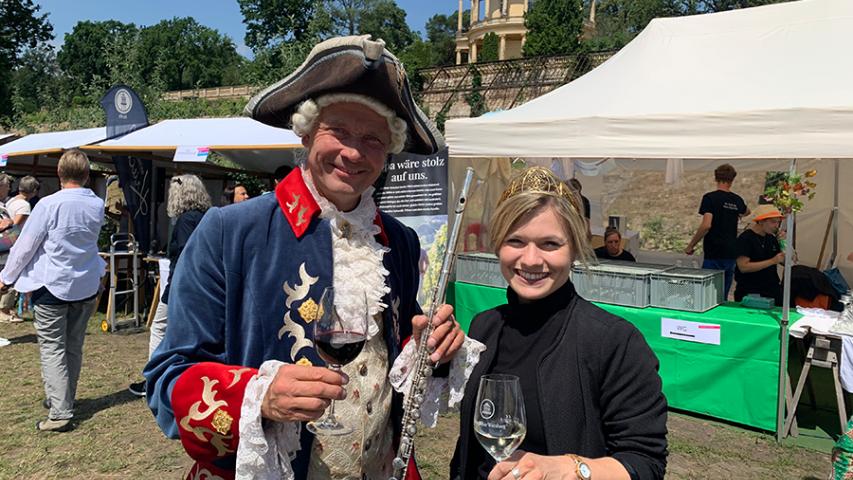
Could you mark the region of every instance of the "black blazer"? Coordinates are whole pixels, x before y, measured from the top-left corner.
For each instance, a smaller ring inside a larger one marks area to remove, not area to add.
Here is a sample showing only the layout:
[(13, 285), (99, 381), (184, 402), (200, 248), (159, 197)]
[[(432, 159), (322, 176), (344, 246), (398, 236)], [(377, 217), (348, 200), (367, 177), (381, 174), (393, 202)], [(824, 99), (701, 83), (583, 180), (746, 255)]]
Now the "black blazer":
[[(537, 375), (548, 452), (534, 453), (553, 455), (572, 453), (591, 458), (611, 456), (623, 463), (633, 479), (663, 479), (666, 467), (667, 449), (667, 406), (658, 372), (658, 360), (639, 331), (632, 324), (597, 307), (577, 295), (572, 286), (565, 307), (554, 314), (565, 317), (559, 339), (551, 350), (543, 352), (539, 359)], [(473, 411), (480, 377), (489, 372), (498, 343), (502, 320), (514, 306), (504, 305), (477, 315), (470, 326), (469, 335), (487, 346), (467, 383), (461, 410), (460, 434), (451, 465), (450, 478), (469, 480), (477, 478), (477, 471), (487, 455), (476, 440), (473, 429)]]

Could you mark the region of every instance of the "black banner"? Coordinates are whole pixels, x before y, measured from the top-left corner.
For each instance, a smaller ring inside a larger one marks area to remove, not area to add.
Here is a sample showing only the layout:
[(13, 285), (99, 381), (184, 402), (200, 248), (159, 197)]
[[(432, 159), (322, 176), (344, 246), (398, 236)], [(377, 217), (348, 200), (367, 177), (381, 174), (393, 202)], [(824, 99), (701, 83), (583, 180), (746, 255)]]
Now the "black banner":
[(448, 177), (448, 148), (433, 155), (425, 156), (405, 152), (393, 156), (387, 163), (375, 196), (377, 204), (382, 210), (396, 217), (447, 215)]
[(123, 135), (144, 127), (148, 125), (147, 113), (143, 103), (135, 91), (124, 85), (115, 85), (101, 98), (100, 103), (106, 114), (106, 126), (108, 139)]
[(150, 159), (142, 159), (124, 156), (117, 156), (112, 158), (119, 176), (120, 185), (125, 195), (126, 207), (130, 214), (134, 229), (133, 234), (142, 252), (149, 252), (150, 243), (151, 193), (151, 187), (152, 163)]

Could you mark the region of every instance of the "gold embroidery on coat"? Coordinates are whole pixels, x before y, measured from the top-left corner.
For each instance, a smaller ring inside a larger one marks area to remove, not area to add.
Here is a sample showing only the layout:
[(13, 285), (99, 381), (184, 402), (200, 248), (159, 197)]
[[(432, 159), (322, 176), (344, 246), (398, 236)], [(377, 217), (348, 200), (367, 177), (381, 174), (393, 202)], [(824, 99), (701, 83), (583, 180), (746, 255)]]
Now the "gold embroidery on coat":
[(298, 308), (299, 314), (305, 322), (309, 324), (313, 321), (318, 318), (319, 314), (319, 308), (317, 303), (313, 299), (309, 298)]
[(285, 204), (287, 208), (289, 213), (293, 213), (295, 209), (298, 205), (299, 199), (300, 201), (301, 196), (293, 192), (292, 197), (292, 202), (288, 203)]
[(290, 317), (290, 312), (286, 312), (284, 319), (284, 326), (279, 331), (279, 339), (282, 339), (286, 334), (294, 339), (294, 343), (291, 348), (291, 359), (296, 358), (297, 353), (304, 347), (313, 347), (313, 342), (309, 339), (305, 338), (305, 330), (301, 325), (293, 321)]
[(308, 273), (304, 261), (299, 268), (300, 283), (294, 287), (290, 287), (289, 282), (284, 282), (283, 287), (284, 291), (287, 296), (285, 304), (288, 309), (289, 309), (294, 301), (298, 301), (304, 299), (308, 294), (310, 287), (318, 281), (319, 277), (311, 276)]
[(232, 382), (225, 389), (229, 389), (235, 385), (239, 382), (241, 378), (243, 373), (253, 370), (250, 368), (242, 368), (240, 369), (233, 369), (228, 371), (234, 375)]
[(212, 421), (212, 425), (217, 432), (223, 435), (229, 434), (233, 421), (233, 417), (224, 410), (220, 409), (217, 409)]
[[(231, 449), (226, 445), (226, 441), (231, 440), (232, 435), (223, 435), (201, 426), (195, 427), (191, 426), (189, 421), (201, 421), (205, 420), (216, 412), (221, 407), (227, 407), (228, 403), (223, 400), (216, 400), (217, 391), (213, 387), (218, 383), (218, 380), (211, 380), (209, 377), (205, 376), (201, 378), (204, 384), (202, 395), (202, 400), (196, 402), (191, 405), (188, 414), (180, 420), (179, 425), (185, 430), (191, 433), (198, 439), (203, 442), (209, 442), (217, 451), (217, 456), (222, 456), (235, 451)], [(205, 410), (201, 410), (202, 402), (206, 406)], [(210, 434), (210, 440), (206, 437)]]
[(301, 207), (298, 213), (297, 217), (297, 226), (300, 226), (306, 222), (305, 214), (307, 213), (308, 207)]
[(313, 364), (308, 358), (304, 357), (300, 358), (296, 363), (296, 365), (305, 366), (313, 366)]

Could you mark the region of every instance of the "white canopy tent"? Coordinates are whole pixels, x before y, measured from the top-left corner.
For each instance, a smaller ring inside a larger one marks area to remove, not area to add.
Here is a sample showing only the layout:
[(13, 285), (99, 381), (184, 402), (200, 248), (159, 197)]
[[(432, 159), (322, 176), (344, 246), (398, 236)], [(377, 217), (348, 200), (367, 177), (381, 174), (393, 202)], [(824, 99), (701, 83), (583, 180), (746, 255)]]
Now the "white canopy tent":
[[(799, 260), (814, 265), (830, 210), (837, 209), (836, 252), (841, 270), (851, 279), (853, 264), (845, 258), (853, 249), (853, 202), (839, 203), (839, 187), (853, 180), (853, 63), (841, 60), (849, 57), (848, 47), (853, 44), (853, 2), (846, 0), (803, 0), (706, 15), (653, 20), (632, 42), (599, 67), (571, 83), (512, 110), (474, 118), (448, 120), (446, 128), (454, 180), (462, 177), (456, 171), (473, 162), (481, 177), (508, 174), (507, 159), (520, 158), (546, 165), (573, 165), (572, 161), (612, 159), (626, 168), (661, 169), (683, 164), (685, 169), (712, 169), (724, 160), (732, 162), (740, 170), (787, 170), (794, 160), (801, 161), (800, 168), (818, 168), (818, 196), (797, 216)], [(781, 337), (782, 359), (788, 342)], [(503, 157), (503, 162), (483, 161)]]
[(15, 134), (0, 133), (0, 145), (10, 142), (19, 137)]
[[(8, 161), (7, 168), (14, 170), (28, 171), (35, 170), (37, 166), (55, 168), (57, 158), (66, 149), (75, 148), (104, 140), (107, 136), (105, 127), (63, 131), (31, 134), (0, 146), (0, 158)], [(45, 162), (50, 157), (54, 158)]]
[(158, 158), (172, 160), (177, 149), (184, 147), (206, 148), (219, 153), (245, 169), (256, 172), (272, 173), (280, 165), (294, 165), (293, 152), (302, 148), (301, 140), (292, 131), (269, 126), (248, 118), (236, 117), (231, 118), (175, 119), (162, 121), (154, 125), (130, 133), (125, 136), (85, 147), (86, 151), (101, 155), (120, 155), (151, 156)]
[(615, 159), (623, 167), (635, 169), (666, 169), (667, 160), (684, 159), (684, 169), (712, 169), (724, 160), (733, 162), (739, 170), (787, 170), (789, 159), (801, 160), (800, 168), (818, 168), (818, 195), (798, 217), (798, 252), (802, 262), (816, 264), (829, 210), (838, 205), (837, 253), (840, 267), (848, 278), (853, 278), (853, 264), (846, 260), (847, 253), (853, 251), (853, 203), (838, 204), (834, 184), (853, 181), (853, 107), (853, 63), (838, 60), (849, 56), (848, 46), (853, 44), (853, 2), (846, 0), (805, 0), (712, 14), (653, 20), (636, 39), (599, 67), (571, 83), (516, 108), (476, 118), (448, 120), (446, 130), (451, 159), (476, 158), (523, 158), (550, 165), (554, 158), (581, 160)]

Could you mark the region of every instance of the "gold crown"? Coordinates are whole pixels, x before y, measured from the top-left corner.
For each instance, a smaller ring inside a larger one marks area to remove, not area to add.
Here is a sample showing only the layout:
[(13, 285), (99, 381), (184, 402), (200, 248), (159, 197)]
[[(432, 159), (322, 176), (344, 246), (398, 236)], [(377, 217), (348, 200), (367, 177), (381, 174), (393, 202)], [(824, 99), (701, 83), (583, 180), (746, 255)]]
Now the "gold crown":
[(566, 199), (577, 213), (581, 212), (578, 202), (578, 198), (572, 189), (549, 170), (543, 167), (534, 166), (526, 169), (520, 174), (513, 178), (509, 183), (498, 201), (498, 206), (509, 198), (524, 192), (537, 193), (541, 193), (555, 196)]

